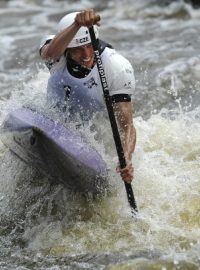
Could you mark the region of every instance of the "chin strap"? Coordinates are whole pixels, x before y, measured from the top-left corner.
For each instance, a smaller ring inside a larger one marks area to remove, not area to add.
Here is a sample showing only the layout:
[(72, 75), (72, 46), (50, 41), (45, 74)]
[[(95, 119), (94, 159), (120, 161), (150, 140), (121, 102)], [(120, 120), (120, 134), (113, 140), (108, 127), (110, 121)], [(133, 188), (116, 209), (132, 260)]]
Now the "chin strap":
[(87, 68), (79, 64), (74, 60), (73, 60), (69, 54), (67, 54), (66, 57), (67, 62), (67, 66), (68, 70), (72, 76), (79, 78), (83, 78), (89, 74), (91, 70), (91, 68)]

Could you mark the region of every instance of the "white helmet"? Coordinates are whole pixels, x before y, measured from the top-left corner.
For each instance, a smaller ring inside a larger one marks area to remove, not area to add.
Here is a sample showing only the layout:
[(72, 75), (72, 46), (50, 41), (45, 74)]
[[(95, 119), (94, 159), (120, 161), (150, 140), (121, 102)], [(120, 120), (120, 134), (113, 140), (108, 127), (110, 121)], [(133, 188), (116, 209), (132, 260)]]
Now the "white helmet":
[[(76, 47), (85, 45), (91, 43), (91, 40), (88, 28), (83, 26), (78, 30), (78, 31), (67, 47), (68, 48)], [(63, 30), (73, 24), (73, 21), (74, 23), (76, 15), (80, 12), (74, 12), (64, 16), (60, 21), (58, 25), (58, 30), (59, 32)], [(97, 25), (94, 25), (94, 30), (96, 38), (98, 38), (99, 34), (98, 27)]]

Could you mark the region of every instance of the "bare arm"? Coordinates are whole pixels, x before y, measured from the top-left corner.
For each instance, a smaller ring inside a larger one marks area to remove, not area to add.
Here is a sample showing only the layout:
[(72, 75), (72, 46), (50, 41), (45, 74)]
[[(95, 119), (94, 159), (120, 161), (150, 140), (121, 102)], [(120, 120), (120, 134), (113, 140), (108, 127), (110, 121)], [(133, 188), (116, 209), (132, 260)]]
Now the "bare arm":
[(49, 59), (56, 60), (60, 58), (64, 53), (68, 45), (79, 29), (80, 27), (75, 21), (71, 26), (58, 33), (52, 40), (51, 42), (43, 47), (41, 51), (41, 57), (48, 60)]
[(133, 178), (132, 153), (133, 154), (134, 153), (136, 142), (136, 130), (133, 123), (132, 103), (130, 102), (119, 102), (114, 104), (113, 108), (114, 108), (115, 115), (117, 119), (118, 124), (124, 152), (127, 164), (126, 168), (121, 170), (120, 168), (120, 171), (121, 175), (124, 181), (131, 182)]
[(41, 57), (46, 60), (56, 60), (60, 58), (64, 53), (67, 47), (80, 28), (80, 27), (84, 26), (89, 27), (95, 24), (99, 25), (100, 17), (100, 16), (96, 14), (93, 10), (86, 10), (88, 11), (83, 11), (77, 14), (73, 23), (55, 36), (50, 43), (44, 46), (41, 51)]

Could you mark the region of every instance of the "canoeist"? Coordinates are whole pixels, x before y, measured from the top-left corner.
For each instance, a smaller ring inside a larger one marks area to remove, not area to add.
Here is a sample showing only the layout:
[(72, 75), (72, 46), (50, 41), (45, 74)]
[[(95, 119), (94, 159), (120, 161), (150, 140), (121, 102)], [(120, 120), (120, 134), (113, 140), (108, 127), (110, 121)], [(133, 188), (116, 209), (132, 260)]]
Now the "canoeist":
[(136, 140), (136, 131), (133, 122), (132, 104), (131, 97), (135, 88), (135, 81), (133, 69), (129, 61), (113, 49), (111, 45), (99, 39), (100, 16), (92, 10), (85, 10), (87, 11), (75, 12), (65, 15), (58, 24), (58, 34), (47, 37), (41, 45), (40, 50), (40, 55), (45, 61), (50, 71), (50, 77), (48, 81), (48, 87), (47, 92), (48, 102), (54, 106), (62, 108), (67, 104), (68, 110), (72, 115), (78, 112), (86, 119), (90, 117), (93, 113), (105, 108), (101, 84), (97, 67), (95, 60), (94, 50), (92, 45), (88, 28), (94, 25), (94, 31), (99, 43), (99, 50), (111, 98), (114, 111), (119, 127), (122, 144), (126, 160), (126, 167), (122, 169), (118, 165), (116, 170), (120, 173), (123, 180), (129, 183), (133, 180), (134, 172), (132, 161), (132, 156), (135, 148)]

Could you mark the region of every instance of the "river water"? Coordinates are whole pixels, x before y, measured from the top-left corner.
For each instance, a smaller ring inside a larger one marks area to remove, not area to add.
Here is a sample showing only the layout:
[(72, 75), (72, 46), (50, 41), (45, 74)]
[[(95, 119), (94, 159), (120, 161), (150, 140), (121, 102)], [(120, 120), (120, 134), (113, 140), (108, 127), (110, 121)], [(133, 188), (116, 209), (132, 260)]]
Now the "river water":
[[(42, 108), (44, 106), (48, 71), (39, 58), (38, 48), (43, 35), (55, 33), (57, 21), (67, 12), (92, 8), (99, 11), (102, 18), (101, 29), (101, 38), (108, 41), (119, 51), (130, 60), (134, 68), (137, 83), (133, 100), (135, 115), (134, 120), (137, 131), (137, 145), (133, 160), (135, 168), (135, 178), (133, 187), (139, 210), (137, 218), (131, 217), (123, 183), (115, 173), (116, 157), (109, 158), (100, 145), (95, 145), (107, 161), (111, 170), (110, 179), (113, 184), (113, 192), (102, 198), (94, 200), (71, 193), (60, 185), (52, 185), (42, 173), (29, 167), (12, 155), (0, 141), (0, 269), (56, 269), (105, 269), (109, 270), (134, 269), (138, 270), (153, 269), (200, 269), (200, 94), (200, 10), (194, 10), (190, 5), (180, 1), (175, 1), (166, 7), (158, 1), (146, 0), (81, 1), (43, 0), (14, 0), (0, 2), (0, 80), (1, 84), (0, 103), (0, 124), (11, 110), (28, 103)], [(104, 136), (107, 140), (107, 145), (114, 151), (109, 127), (104, 125), (103, 119), (99, 119), (99, 126), (104, 127)], [(93, 141), (95, 134), (86, 129), (87, 136)]]

